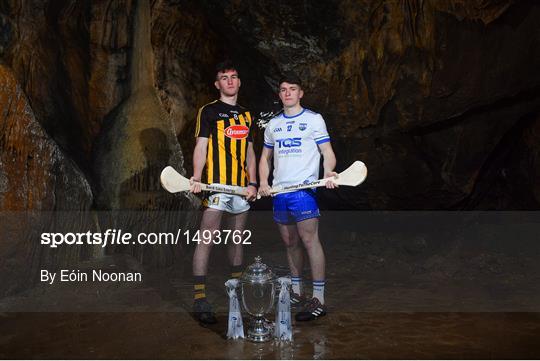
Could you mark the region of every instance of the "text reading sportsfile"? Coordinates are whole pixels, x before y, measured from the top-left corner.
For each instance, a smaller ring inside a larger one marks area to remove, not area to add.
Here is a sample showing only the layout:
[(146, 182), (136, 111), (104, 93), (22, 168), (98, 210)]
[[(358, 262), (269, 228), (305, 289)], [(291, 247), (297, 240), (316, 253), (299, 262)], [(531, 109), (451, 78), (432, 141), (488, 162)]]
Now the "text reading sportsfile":
[(191, 243), (197, 244), (201, 243), (206, 244), (236, 244), (251, 245), (251, 230), (231, 230), (227, 229), (219, 230), (198, 230), (194, 231), (178, 229), (177, 232), (144, 232), (135, 234), (118, 229), (108, 229), (104, 232), (69, 232), (65, 233), (53, 232), (48, 232), (42, 233), (40, 238), (41, 244), (53, 248), (63, 245), (99, 245), (102, 247), (109, 245), (128, 245), (132, 244), (147, 245), (175, 245), (183, 243), (188, 245)]

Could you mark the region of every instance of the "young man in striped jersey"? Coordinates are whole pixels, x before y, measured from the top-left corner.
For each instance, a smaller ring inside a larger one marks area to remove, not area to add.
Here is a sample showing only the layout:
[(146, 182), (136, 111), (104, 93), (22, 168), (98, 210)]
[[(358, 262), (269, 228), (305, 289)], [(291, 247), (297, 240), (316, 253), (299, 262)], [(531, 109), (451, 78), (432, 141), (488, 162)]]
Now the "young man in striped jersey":
[[(309, 182), (319, 179), (320, 154), (323, 156), (324, 178), (338, 175), (334, 171), (336, 160), (324, 120), (321, 115), (302, 107), (300, 103), (303, 93), (300, 80), (296, 76), (290, 75), (281, 79), (279, 83), (279, 96), (283, 104), (283, 113), (269, 121), (264, 134), (264, 145), (259, 165), (260, 186), (259, 193), (265, 196), (271, 195), (268, 180), (272, 158), (274, 159), (273, 186), (286, 186)], [(310, 321), (326, 315), (326, 309), (324, 297), (325, 277), (325, 257), (318, 234), (318, 219), (320, 215), (314, 190), (310, 189), (276, 195), (273, 200), (274, 219), (277, 223), (282, 238), (287, 248), (287, 256), (292, 278), (293, 293), (290, 301), (299, 305), (303, 309), (295, 315), (296, 321)], [(313, 286), (313, 294), (311, 299), (305, 300), (302, 294), (302, 273), (304, 262), (302, 243), (306, 250), (311, 267)], [(330, 181), (325, 185), (329, 188), (338, 187), (334, 182)]]
[[(201, 193), (200, 180), (207, 183), (247, 187), (246, 197), (220, 193), (213, 193), (204, 197), (203, 202), (204, 210), (200, 227), (201, 233), (207, 229), (214, 235), (214, 231), (219, 231), (224, 212), (228, 214), (229, 222), (228, 229), (244, 231), (249, 206), (248, 201), (255, 199), (257, 193), (256, 172), (256, 160), (253, 147), (252, 124), (251, 114), (248, 110), (236, 103), (241, 83), (236, 67), (231, 62), (223, 62), (217, 66), (215, 85), (220, 94), (219, 99), (201, 107), (198, 113), (195, 136), (196, 143), (193, 155), (193, 164), (194, 172), (191, 178), (191, 192)], [(206, 298), (206, 278), (210, 253), (213, 242), (199, 242), (195, 250), (193, 258), (194, 292), (194, 302), (193, 311), (200, 322), (206, 324), (217, 323), (211, 306)], [(237, 278), (241, 275), (243, 258), (242, 245), (231, 242), (228, 246), (228, 257), (232, 268), (230, 277)], [(203, 168), (207, 169), (203, 177)]]

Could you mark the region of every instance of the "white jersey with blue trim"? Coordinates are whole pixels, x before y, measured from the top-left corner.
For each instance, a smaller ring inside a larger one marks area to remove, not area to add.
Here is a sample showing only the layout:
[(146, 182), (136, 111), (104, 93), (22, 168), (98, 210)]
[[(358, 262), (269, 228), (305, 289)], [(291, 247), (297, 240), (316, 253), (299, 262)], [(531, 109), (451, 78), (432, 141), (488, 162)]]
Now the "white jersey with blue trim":
[(321, 115), (310, 110), (304, 109), (298, 114), (289, 117), (283, 113), (268, 122), (264, 135), (264, 146), (273, 150), (274, 165), (273, 178), (273, 187), (291, 185), (311, 182), (319, 178), (320, 152), (318, 145), (330, 141), (325, 122)]

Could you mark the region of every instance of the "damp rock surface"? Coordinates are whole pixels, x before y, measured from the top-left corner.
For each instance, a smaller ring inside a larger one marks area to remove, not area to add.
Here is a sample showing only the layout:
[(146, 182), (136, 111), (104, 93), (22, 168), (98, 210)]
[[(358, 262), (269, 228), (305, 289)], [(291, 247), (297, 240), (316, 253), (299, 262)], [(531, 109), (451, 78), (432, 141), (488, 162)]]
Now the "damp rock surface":
[[(312, 2), (186, 1), (72, 1), (60, 2), (8, 1), (2, 9), (3, 47), (2, 58), (20, 83), (40, 124), (90, 178), (102, 183), (104, 174), (95, 174), (91, 162), (116, 109), (131, 95), (135, 59), (141, 60), (135, 37), (137, 5), (149, 4), (151, 46), (142, 52), (155, 58), (146, 73), (155, 92), (149, 99), (159, 98), (161, 113), (169, 115), (173, 129), (165, 132), (167, 139), (176, 136), (181, 144), (186, 170), (189, 174), (197, 108), (215, 99), (213, 66), (227, 56), (239, 64), (242, 81), (239, 103), (251, 108), (254, 115), (276, 111), (276, 84), (282, 73), (292, 71), (304, 78), (304, 105), (322, 114), (326, 119), (338, 160), (338, 170), (343, 170), (356, 159), (364, 160), (370, 170), (367, 182), (358, 188), (322, 194), (327, 207), (354, 209), (536, 209), (540, 200), (534, 174), (538, 174), (537, 137), (540, 78), (536, 69), (540, 56), (538, 24), (539, 6), (536, 1), (340, 1)], [(257, 134), (256, 151), (261, 148), (262, 129)], [(128, 157), (122, 152), (113, 161)]]

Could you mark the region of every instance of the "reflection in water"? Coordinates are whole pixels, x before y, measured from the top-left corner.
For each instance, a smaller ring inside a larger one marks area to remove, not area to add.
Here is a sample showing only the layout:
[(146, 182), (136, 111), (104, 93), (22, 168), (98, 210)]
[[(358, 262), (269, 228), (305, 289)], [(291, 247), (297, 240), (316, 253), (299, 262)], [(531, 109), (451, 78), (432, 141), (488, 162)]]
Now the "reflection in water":
[(226, 314), (218, 314), (219, 324), (214, 328), (202, 328), (185, 312), (169, 313), (52, 313), (0, 314), (0, 358), (125, 358), (214, 359), (218, 358), (241, 359), (286, 359), (429, 358), (448, 358), (452, 359), (471, 358), (537, 358), (540, 351), (540, 314), (504, 313), (346, 313), (335, 312), (313, 323), (295, 324), (294, 343), (269, 342), (264, 344), (256, 344), (244, 340), (234, 341), (226, 340), (222, 331), (226, 324)]
[(326, 342), (326, 337), (322, 336), (318, 339), (312, 339), (311, 341), (313, 345), (313, 359), (320, 360), (318, 359), (323, 359), (327, 358), (326, 355), (326, 346), (325, 348)]
[(237, 341), (229, 340), (227, 342), (226, 351), (227, 353), (226, 358), (229, 359), (236, 359), (241, 358), (238, 356), (244, 355), (245, 342), (240, 340), (241, 341), (235, 340)]
[(268, 345), (264, 344), (255, 344), (255, 349), (253, 354), (252, 352), (252, 358), (255, 359), (261, 360), (262, 359), (266, 359), (269, 357), (265, 356), (269, 353), (272, 353), (273, 349), (273, 345), (272, 343), (268, 343)]
[(283, 360), (288, 359), (294, 359), (295, 352), (294, 351), (294, 343), (285, 341), (280, 342), (276, 341), (277, 345), (278, 345), (279, 357), (276, 358)]

